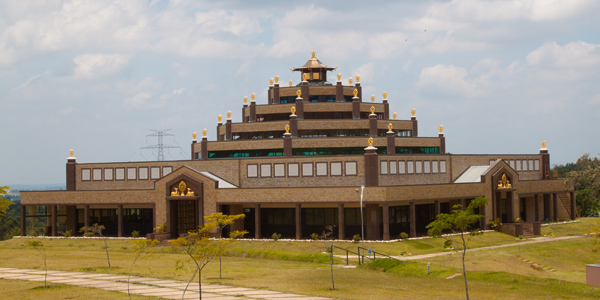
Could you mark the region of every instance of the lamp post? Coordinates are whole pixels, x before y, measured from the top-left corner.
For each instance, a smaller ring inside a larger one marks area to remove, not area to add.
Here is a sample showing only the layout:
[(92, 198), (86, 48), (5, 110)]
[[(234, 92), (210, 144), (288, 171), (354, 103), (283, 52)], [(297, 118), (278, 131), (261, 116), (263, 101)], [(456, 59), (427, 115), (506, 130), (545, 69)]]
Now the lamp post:
[[(361, 236), (363, 252), (363, 261), (364, 259), (364, 251), (365, 247), (364, 236), (364, 226), (363, 207), (363, 198), (364, 190), (365, 186), (361, 186), (360, 193), (360, 204), (361, 224)], [(357, 189), (354, 190), (358, 193), (360, 191)]]

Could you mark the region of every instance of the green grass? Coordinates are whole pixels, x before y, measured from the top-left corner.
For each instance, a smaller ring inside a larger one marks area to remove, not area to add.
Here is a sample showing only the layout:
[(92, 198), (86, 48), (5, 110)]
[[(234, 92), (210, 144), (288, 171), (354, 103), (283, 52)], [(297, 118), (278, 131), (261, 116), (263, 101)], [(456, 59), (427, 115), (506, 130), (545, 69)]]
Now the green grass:
[[(2, 292), (0, 297), (3, 299), (12, 299), (35, 300), (41, 299), (50, 300), (67, 299), (78, 300), (101, 299), (129, 299), (127, 294), (102, 290), (98, 289), (86, 288), (61, 284), (49, 284), (47, 288), (44, 287), (43, 282), (36, 282), (13, 280), (8, 280), (0, 279), (0, 289)], [(132, 295), (132, 299), (140, 300), (145, 299), (155, 299), (157, 298), (134, 295)]]
[[(202, 274), (204, 282), (255, 288), (341, 299), (464, 299), (464, 285), (462, 275), (452, 279), (445, 278), (461, 270), (460, 257), (456, 254), (433, 258), (429, 260), (400, 262), (391, 260), (377, 260), (354, 269), (334, 267), (336, 290), (331, 290), (331, 281), (325, 242), (259, 242), (241, 241), (231, 252), (231, 256), (223, 258), (223, 279), (218, 279), (218, 265), (216, 261), (210, 263)], [(521, 245), (519, 256), (518, 245), (499, 249), (470, 252), (466, 255), (470, 294), (473, 299), (497, 299), (500, 295), (506, 299), (548, 299), (552, 298), (575, 299), (596, 299), (600, 293), (600, 289), (585, 285), (585, 264), (597, 262), (598, 254), (592, 253), (593, 237), (581, 237), (569, 240), (527, 245)], [(108, 240), (113, 268), (108, 269), (102, 241), (93, 240), (61, 239), (57, 240), (42, 240), (47, 249), (49, 269), (56, 270), (127, 274), (134, 256), (134, 247), (129, 240)], [(179, 250), (168, 247), (159, 247), (154, 250), (152, 256), (140, 258), (134, 269), (133, 275), (180, 280), (187, 280), (190, 274), (187, 269), (175, 270), (175, 261), (187, 259)], [(0, 242), (0, 251), (3, 255), (0, 267), (32, 268), (40, 269), (42, 262), (39, 252), (26, 248), (24, 238)], [(441, 252), (442, 239), (423, 239), (388, 243), (367, 243), (366, 247), (379, 252), (396, 255), (404, 251), (413, 255)], [(494, 232), (475, 237), (470, 245), (476, 247), (518, 243), (515, 237)], [(581, 233), (600, 219), (585, 219), (580, 223), (543, 227), (543, 231), (553, 231), (557, 236)], [(556, 270), (555, 272), (534, 270), (526, 260), (532, 261)], [(337, 242), (337, 246), (354, 250), (361, 244), (349, 242)], [(40, 292), (30, 289), (41, 284), (25, 282), (30, 285), (21, 289), (24, 294)], [(60, 293), (69, 294), (78, 287), (61, 287)], [(114, 298), (111, 296), (88, 296), (87, 299)], [(0, 279), (0, 289), (4, 290), (7, 281)], [(430, 275), (426, 274), (427, 262), (431, 262)], [(339, 250), (335, 250), (337, 255), (343, 253)], [(336, 258), (336, 263), (343, 262)]]

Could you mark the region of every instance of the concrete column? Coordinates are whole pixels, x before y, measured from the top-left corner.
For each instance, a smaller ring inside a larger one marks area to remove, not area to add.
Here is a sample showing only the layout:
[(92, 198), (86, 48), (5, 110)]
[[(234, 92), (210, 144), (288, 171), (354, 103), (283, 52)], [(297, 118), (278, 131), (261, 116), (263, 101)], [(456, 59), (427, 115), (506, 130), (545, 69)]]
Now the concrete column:
[(435, 213), (436, 217), (441, 213), (440, 202), (441, 201), (437, 200), (433, 203), (435, 203), (434, 206)]
[(197, 201), (198, 219), (198, 226), (200, 227), (204, 226), (204, 214), (203, 199), (201, 198), (200, 197)]
[(382, 101), (384, 105), (384, 114), (383, 119), (385, 120), (389, 120), (389, 104), (387, 99), (383, 99)]
[[(197, 159), (195, 158), (194, 147), (196, 143), (197, 145), (197, 140), (195, 139), (193, 139), (191, 145), (191, 158), (189, 159), (193, 160)], [(218, 133), (218, 130), (217, 131)]]
[(343, 94), (343, 88), (342, 83), (341, 81), (337, 81), (336, 88), (336, 102), (342, 102), (344, 101)]
[(89, 223), (89, 205), (84, 205), (84, 227), (89, 227), (90, 224)]
[(207, 142), (208, 144), (207, 137), (205, 136), (203, 136), (201, 142), (201, 159), (203, 160), (207, 160), (208, 158), (208, 151)]
[(308, 103), (310, 100), (309, 87), (309, 83), (306, 81), (302, 81), (301, 86), (301, 98), (302, 96), (304, 100), (305, 98)]
[(368, 146), (370, 147), (365, 148), (364, 161), (364, 178), (365, 186), (378, 186), (379, 170), (379, 164), (378, 159), (377, 148), (372, 146)]
[(395, 135), (393, 131), (389, 131), (386, 133), (387, 141), (387, 153), (388, 155), (392, 155), (395, 154)]
[(217, 124), (216, 133), (217, 138), (215, 139), (218, 141), (222, 141), (224, 140), (224, 136), (219, 133), (220, 132), (219, 129), (223, 124), (223, 123), (219, 121)]
[(577, 215), (576, 214), (576, 196), (575, 192), (570, 192), (570, 196), (571, 212), (571, 216), (570, 216), (572, 220), (575, 220)]
[(273, 92), (273, 85), (270, 85), (268, 91), (268, 99), (267, 103), (270, 104), (274, 103), (273, 102), (273, 96), (272, 98)]
[(352, 106), (352, 118), (355, 119), (360, 119), (360, 101), (358, 97), (353, 97)]
[(77, 210), (75, 205), (68, 205), (70, 206), (66, 206), (66, 230), (70, 230), (74, 233), (78, 231), (77, 224)]
[(461, 210), (463, 210), (464, 211), (466, 207), (466, 199), (460, 199)]
[(411, 119), (413, 125), (412, 132), (412, 137), (418, 137), (418, 124), (417, 120), (415, 116), (412, 116)]
[(301, 239), (302, 237), (302, 233), (301, 214), (301, 204), (296, 204), (295, 207), (295, 215), (296, 235), (296, 239)]
[(379, 205), (377, 204), (365, 204), (366, 218), (366, 224), (367, 226), (365, 235), (367, 240), (376, 240), (380, 239), (379, 230), (379, 221), (378, 217)]
[(370, 114), (369, 117), (369, 135), (372, 137), (377, 137), (377, 115), (375, 114)]
[(284, 156), (287, 157), (291, 157), (293, 152), (292, 149), (292, 134), (290, 133), (284, 133), (283, 144)]
[[(245, 123), (248, 121), (246, 117), (246, 113), (245, 113), (248, 106), (245, 102), (243, 105), (242, 112), (241, 117), (242, 115), (242, 122)], [(217, 132), (218, 134), (218, 131)]]
[(362, 102), (362, 88), (360, 83), (358, 82), (355, 83), (355, 88), (357, 89), (358, 93), (358, 97), (360, 102)]
[(446, 152), (446, 147), (445, 138), (443, 133), (441, 133), (439, 134), (440, 142), (440, 154), (445, 154)]
[(279, 84), (277, 83), (275, 83), (273, 87), (272, 94), (272, 104), (279, 104), (280, 102), (280, 95)]
[(27, 213), (26, 212), (27, 208), (25, 205), (21, 205), (21, 236), (26, 236), (26, 226), (27, 216), (26, 218)]
[(57, 207), (58, 206), (54, 205), (49, 206), (51, 207), (51, 235), (53, 236), (57, 236)]
[(383, 240), (390, 240), (389, 225), (389, 219), (390, 221), (389, 214), (389, 205), (386, 201), (386, 203), (383, 203), (382, 208), (383, 232)]
[(229, 117), (226, 122), (226, 140), (228, 140), (228, 141), (233, 139), (232, 136), (232, 121)]
[(339, 203), (338, 206), (338, 239), (341, 240), (345, 239), (345, 226), (344, 207), (343, 203)]
[(123, 205), (118, 205), (118, 216), (117, 214), (118, 220), (118, 237), (122, 237), (124, 236), (123, 233)]
[(291, 114), (290, 117), (290, 132), (293, 138), (294, 137), (298, 137), (298, 126), (297, 115), (295, 114)]
[(541, 168), (542, 174), (544, 179), (551, 179), (550, 172), (550, 156), (548, 152), (548, 149), (544, 148), (540, 148), (540, 153), (542, 157), (541, 162), (542, 164)]
[(256, 122), (256, 103), (253, 99), (250, 104), (250, 112), (249, 121), (252, 122)]
[(261, 237), (261, 221), (260, 204), (255, 204), (255, 237), (256, 239), (260, 239)]
[(553, 208), (553, 219), (556, 223), (558, 220), (558, 197), (556, 193), (552, 193), (551, 196)]
[(304, 118), (304, 103), (303, 98), (299, 97), (297, 97), (296, 100), (296, 111), (297, 119), (303, 120)]
[(412, 237), (416, 237), (416, 217), (415, 206), (415, 202), (410, 202), (409, 210), (410, 226), (410, 231), (409, 236)]
[(69, 191), (75, 191), (76, 189), (76, 158), (74, 157), (70, 157), (67, 159), (66, 170), (66, 190)]
[(539, 194), (536, 194), (534, 195), (535, 219), (533, 219), (537, 222), (541, 221), (540, 220), (539, 207)]

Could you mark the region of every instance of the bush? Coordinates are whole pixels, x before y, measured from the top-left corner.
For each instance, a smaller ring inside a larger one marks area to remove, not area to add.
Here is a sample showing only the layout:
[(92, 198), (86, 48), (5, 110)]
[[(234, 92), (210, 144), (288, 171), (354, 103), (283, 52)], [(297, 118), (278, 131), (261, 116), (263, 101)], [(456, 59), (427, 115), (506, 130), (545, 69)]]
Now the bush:
[(498, 218), (496, 218), (490, 221), (490, 228), (493, 230), (498, 230), (502, 224), (500, 219)]
[(317, 240), (319, 240), (319, 234), (315, 233), (312, 233), (311, 236), (312, 239), (316, 241)]
[(155, 233), (165, 233), (166, 231), (167, 225), (165, 224), (161, 224), (163, 225), (158, 225), (155, 229), (154, 227)]
[(281, 237), (281, 234), (277, 234), (276, 232), (272, 234), (272, 238), (274, 241), (278, 241)]
[(360, 234), (357, 234), (353, 236), (352, 241), (355, 242), (355, 243), (360, 241), (361, 239), (361, 238)]
[(407, 239), (409, 236), (407, 233), (403, 232), (401, 232), (399, 236), (400, 239)]
[(554, 231), (550, 231), (547, 235), (551, 237), (554, 237), (556, 235), (552, 232)]
[(139, 237), (139, 231), (134, 230), (133, 232), (132, 230), (131, 236), (133, 237), (137, 237), (135, 238)]
[(64, 232), (64, 237), (71, 237), (72, 235), (72, 230), (68, 230)]
[(443, 245), (443, 248), (446, 249), (452, 249), (454, 248), (451, 240), (446, 240)]
[(523, 240), (526, 238), (521, 235), (519, 235), (518, 238), (519, 240)]

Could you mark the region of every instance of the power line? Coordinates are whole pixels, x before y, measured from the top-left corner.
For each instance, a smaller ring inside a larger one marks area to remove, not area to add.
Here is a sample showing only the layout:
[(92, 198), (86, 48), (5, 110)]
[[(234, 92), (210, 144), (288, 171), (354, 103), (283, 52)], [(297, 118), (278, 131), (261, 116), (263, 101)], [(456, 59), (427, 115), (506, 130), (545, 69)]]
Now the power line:
[(158, 143), (154, 145), (150, 145), (145, 147), (141, 147), (140, 150), (145, 149), (156, 149), (157, 151), (157, 161), (164, 161), (164, 150), (162, 149), (176, 148), (180, 149), (181, 152), (181, 146), (165, 145), (163, 142), (163, 137), (166, 136), (174, 136), (173, 134), (167, 133), (166, 132), (172, 129), (163, 129), (157, 130), (153, 129), (149, 129), (149, 130), (155, 132), (146, 136), (149, 137), (157, 137), (158, 139)]

